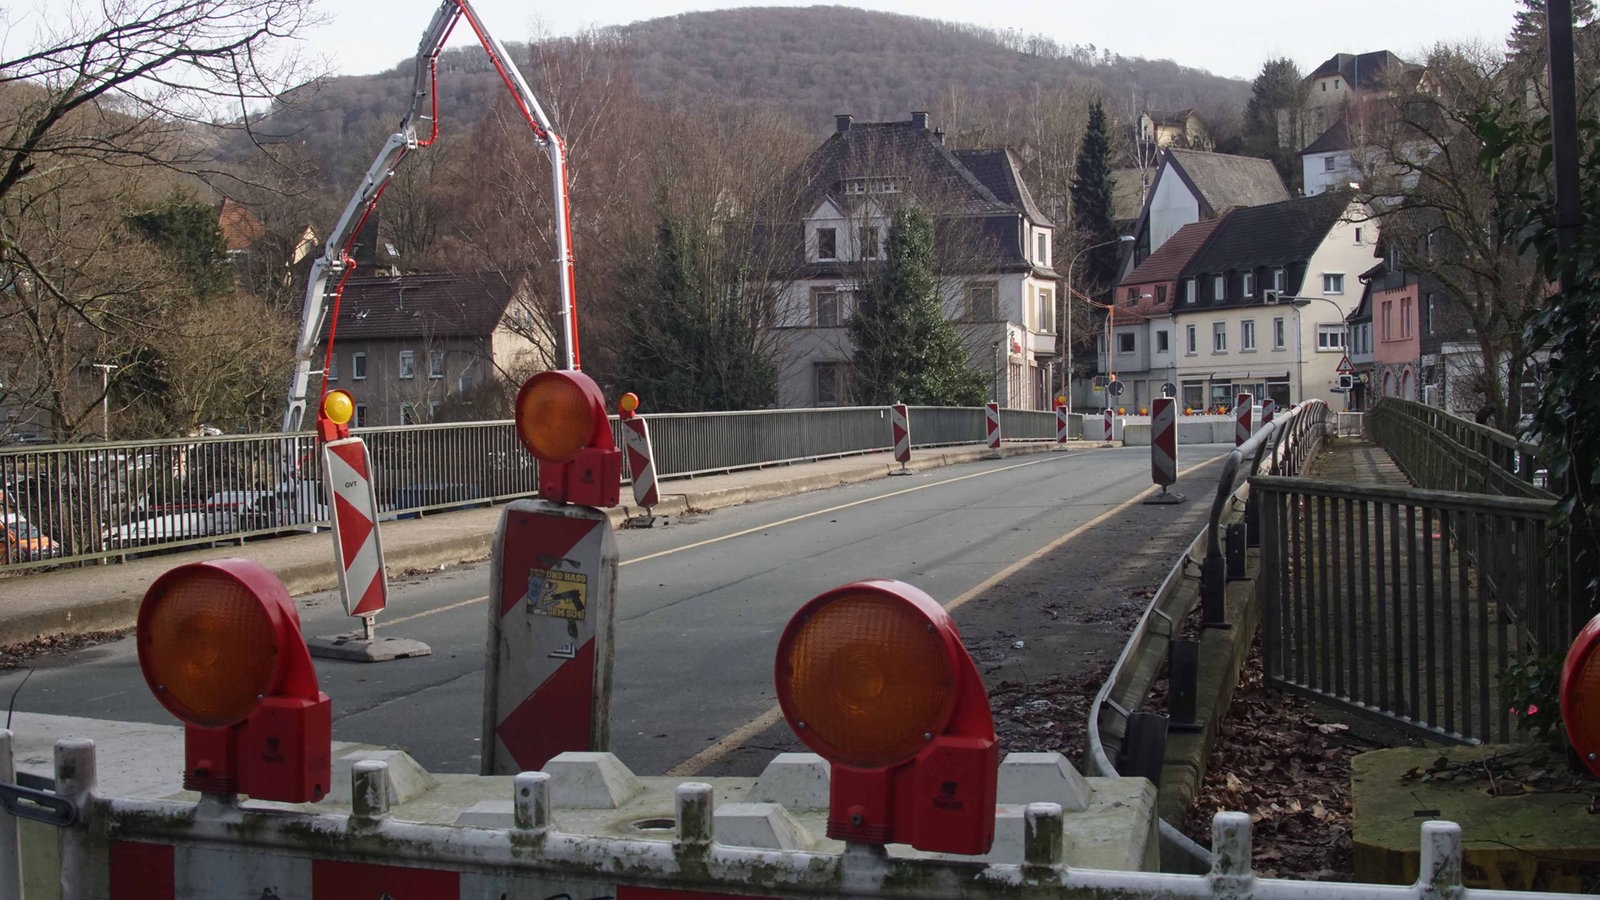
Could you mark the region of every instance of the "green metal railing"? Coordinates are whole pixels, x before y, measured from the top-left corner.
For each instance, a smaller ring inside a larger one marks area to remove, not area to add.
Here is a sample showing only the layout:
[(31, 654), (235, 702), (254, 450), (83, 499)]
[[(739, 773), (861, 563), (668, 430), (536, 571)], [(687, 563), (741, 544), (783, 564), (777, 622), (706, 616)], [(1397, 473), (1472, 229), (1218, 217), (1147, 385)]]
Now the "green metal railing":
[(1365, 417), (1366, 432), (1385, 449), (1416, 486), (1432, 490), (1490, 494), (1537, 499), (1553, 499), (1553, 495), (1538, 483), (1537, 446), (1422, 403), (1385, 397)]

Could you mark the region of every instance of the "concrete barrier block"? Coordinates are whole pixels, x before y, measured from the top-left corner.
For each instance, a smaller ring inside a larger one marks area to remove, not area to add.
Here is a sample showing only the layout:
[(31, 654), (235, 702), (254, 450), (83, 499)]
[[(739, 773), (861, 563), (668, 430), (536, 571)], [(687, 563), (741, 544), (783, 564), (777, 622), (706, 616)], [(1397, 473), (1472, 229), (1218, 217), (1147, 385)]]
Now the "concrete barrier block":
[(392, 806), (407, 802), (428, 792), (437, 786), (437, 781), (403, 750), (361, 750), (337, 759), (333, 766), (331, 787), (328, 796), (332, 801), (343, 804), (350, 802), (352, 786), (352, 768), (354, 763), (367, 760), (379, 761), (386, 764), (386, 782), (389, 805)]
[(644, 784), (613, 754), (606, 752), (567, 751), (557, 755), (546, 764), (543, 771), (551, 776), (551, 801), (553, 805), (585, 809), (617, 808), (645, 790)]
[(999, 767), (997, 803), (1024, 805), (1035, 802), (1050, 802), (1059, 804), (1064, 812), (1081, 812), (1089, 807), (1091, 789), (1089, 783), (1062, 754), (1055, 752), (1015, 752), (1007, 755)]
[(780, 753), (769, 763), (757, 780), (748, 797), (749, 801), (755, 803), (775, 803), (794, 810), (827, 809), (829, 805), (830, 770), (827, 762), (815, 753)]
[(783, 806), (775, 803), (744, 803), (723, 804), (716, 807), (714, 814), (714, 830), (717, 842), (726, 845), (785, 850), (807, 850), (815, 846), (815, 840), (808, 829), (793, 818)]
[(1125, 446), (1149, 446), (1151, 439), (1151, 427), (1148, 420), (1139, 421), (1125, 420), (1123, 424), (1123, 441)]

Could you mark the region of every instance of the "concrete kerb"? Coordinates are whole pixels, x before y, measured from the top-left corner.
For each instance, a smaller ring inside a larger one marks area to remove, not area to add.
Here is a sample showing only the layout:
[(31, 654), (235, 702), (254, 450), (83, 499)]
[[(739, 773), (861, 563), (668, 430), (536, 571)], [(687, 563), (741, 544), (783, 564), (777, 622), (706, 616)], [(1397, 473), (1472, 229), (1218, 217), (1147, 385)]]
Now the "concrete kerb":
[[(249, 556), (268, 566), (296, 596), (335, 588), (338, 578), (325, 531), (144, 558), (105, 565), (51, 571), (0, 579), (0, 645), (25, 642), (44, 635), (116, 630), (133, 626), (144, 590), (161, 573), (182, 564), (231, 556)], [(900, 467), (886, 453), (829, 460), (663, 482), (662, 502), (652, 509), (656, 515), (681, 515), (882, 478)], [(494, 530), (501, 514), (500, 507), (482, 507), (384, 523), (385, 567), (391, 577), (484, 559), (489, 555)], [(985, 446), (963, 446), (914, 450), (909, 469), (920, 472), (978, 459), (988, 452)], [(1007, 442), (1002, 449), (1007, 456), (1047, 452), (1058, 446), (1054, 441)], [(609, 511), (614, 528), (627, 518), (645, 513), (630, 503)], [(1072, 449), (1102, 448), (1102, 442), (1070, 442)]]

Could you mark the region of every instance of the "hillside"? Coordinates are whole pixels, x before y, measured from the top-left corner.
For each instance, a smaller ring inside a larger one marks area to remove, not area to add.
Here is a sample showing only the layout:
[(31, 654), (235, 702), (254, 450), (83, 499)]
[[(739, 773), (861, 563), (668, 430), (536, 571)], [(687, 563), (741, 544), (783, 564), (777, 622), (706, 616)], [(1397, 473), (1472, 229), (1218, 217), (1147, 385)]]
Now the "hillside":
[[(1070, 85), (1103, 96), (1116, 117), (1128, 120), (1133, 107), (1171, 108), (1189, 106), (1238, 112), (1249, 94), (1249, 84), (1163, 61), (1121, 56), (1091, 47), (1062, 47), (1048, 40), (913, 17), (839, 7), (767, 8), (690, 13), (608, 29), (590, 37), (603, 48), (596, 63), (630, 79), (642, 100), (651, 104), (707, 111), (707, 116), (740, 104), (783, 110), (799, 127), (820, 137), (832, 128), (834, 113), (852, 113), (859, 120), (899, 119), (915, 108), (934, 111), (936, 122), (948, 121), (961, 110), (989, 110)], [(290, 92), (284, 105), (255, 125), (259, 133), (304, 144), (329, 183), (352, 185), (403, 112), (413, 75), (409, 59), (383, 74), (334, 78)], [(459, 132), (505, 95), (480, 49), (463, 47), (441, 56), (439, 110), (445, 128)], [(537, 91), (543, 91), (529, 45), (506, 42)]]

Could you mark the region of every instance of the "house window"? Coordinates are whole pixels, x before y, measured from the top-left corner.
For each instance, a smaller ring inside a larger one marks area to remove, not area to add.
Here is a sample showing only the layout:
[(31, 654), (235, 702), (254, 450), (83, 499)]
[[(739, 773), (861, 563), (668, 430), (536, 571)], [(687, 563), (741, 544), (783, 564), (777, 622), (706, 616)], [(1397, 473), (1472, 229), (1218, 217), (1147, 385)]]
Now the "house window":
[(1041, 288), (1037, 293), (1036, 319), (1039, 331), (1048, 331), (1052, 329), (1053, 291)]
[(416, 411), (416, 404), (408, 402), (400, 404), (400, 425), (413, 425), (417, 424)]
[(1419, 311), (1423, 318), (1420, 324), (1422, 333), (1431, 336), (1433, 332), (1434, 314), (1434, 297), (1432, 292), (1424, 293), (1424, 298)]
[(1136, 351), (1136, 334), (1129, 332), (1125, 332), (1117, 335), (1119, 354), (1130, 354)]
[(816, 232), (817, 248), (817, 258), (821, 260), (832, 260), (837, 258), (836, 228), (818, 228)]
[(1335, 172), (1336, 158), (1331, 155), (1324, 158), (1324, 172)]
[(1323, 273), (1323, 294), (1342, 294), (1344, 287), (1344, 275), (1341, 273)]
[(878, 258), (880, 254), (878, 234), (878, 228), (874, 226), (861, 226), (860, 231), (860, 257), (864, 259), (871, 259)]
[(1327, 92), (1327, 82), (1320, 82), (1319, 85), (1321, 92)]
[(1222, 322), (1215, 322), (1213, 325), (1213, 353), (1227, 353), (1227, 338), (1226, 323)]
[(811, 323), (813, 327), (838, 327), (844, 324), (844, 297), (838, 290), (831, 288), (813, 288), (811, 292)]
[(1220, 301), (1225, 299), (1225, 276), (1221, 275), (1214, 276), (1213, 290), (1214, 300)]
[(362, 402), (355, 405), (353, 418), (351, 423), (353, 427), (362, 427), (368, 424), (368, 406)]
[(398, 352), (398, 377), (402, 379), (410, 379), (414, 377), (414, 351), (408, 350), (403, 350)]
[(1139, 291), (1137, 287), (1127, 287), (1125, 298), (1127, 305), (1132, 306), (1136, 305), (1139, 294)]
[(1185, 288), (1185, 303), (1192, 303), (1196, 302), (1197, 294), (1197, 279), (1191, 278), (1186, 281)]
[(1036, 260), (1038, 265), (1043, 266), (1049, 266), (1048, 255), (1048, 246), (1049, 242), (1047, 233), (1041, 232), (1036, 235)]
[(467, 394), (472, 388), (473, 384), (472, 379), (470, 374), (464, 374), (458, 378), (457, 387), (457, 392), (461, 394)]
[(1274, 317), (1273, 322), (1273, 348), (1276, 350), (1284, 350), (1286, 347), (1286, 330), (1284, 317)]
[(443, 401), (434, 399), (429, 401), (428, 406), (429, 421), (433, 422), (438, 420), (438, 413)]
[(429, 353), (429, 379), (439, 379), (444, 376), (445, 362), (445, 355), (443, 351), (436, 350)]
[(337, 354), (333, 354), (328, 360), (328, 365), (326, 371), (326, 376), (329, 381), (337, 381), (339, 376), (338, 359)]
[(1252, 352), (1256, 350), (1255, 323), (1253, 319), (1246, 319), (1241, 322), (1241, 352)]
[(1186, 326), (1185, 338), (1186, 355), (1195, 355), (1197, 352), (1197, 325), (1190, 324)]
[(1401, 297), (1401, 336), (1407, 338), (1411, 336), (1412, 332), (1412, 299), (1409, 297)]
[(1334, 90), (1338, 91), (1340, 87), (1340, 83), (1339, 79), (1334, 79), (1333, 84)]
[(846, 364), (841, 362), (820, 362), (813, 365), (815, 406), (837, 406), (844, 402), (846, 395)]
[(1242, 296), (1246, 298), (1250, 298), (1254, 296), (1254, 274), (1250, 272), (1242, 273)]
[(963, 318), (967, 321), (980, 322), (998, 321), (998, 307), (997, 284), (990, 282), (968, 284), (964, 300)]
[(1354, 228), (1354, 241), (1358, 246), (1362, 241), (1362, 228), (1358, 226)]
[(1155, 297), (1157, 305), (1164, 305), (1167, 301), (1167, 286), (1163, 284), (1156, 287)]
[(367, 378), (366, 367), (366, 353), (362, 352), (357, 352), (352, 354), (352, 379), (361, 380)]
[(1381, 323), (1380, 340), (1387, 341), (1395, 339), (1395, 332), (1393, 326), (1393, 301), (1383, 301), (1381, 309)]
[(1328, 352), (1343, 351), (1345, 347), (1346, 329), (1342, 324), (1318, 324), (1317, 348), (1318, 352)]
[(1169, 334), (1167, 330), (1163, 329), (1156, 331), (1155, 335), (1156, 341), (1156, 352), (1163, 353), (1169, 352), (1170, 348), (1169, 339)]
[(1284, 269), (1279, 268), (1274, 271), (1273, 280), (1274, 290), (1282, 294), (1285, 289), (1286, 275)]

